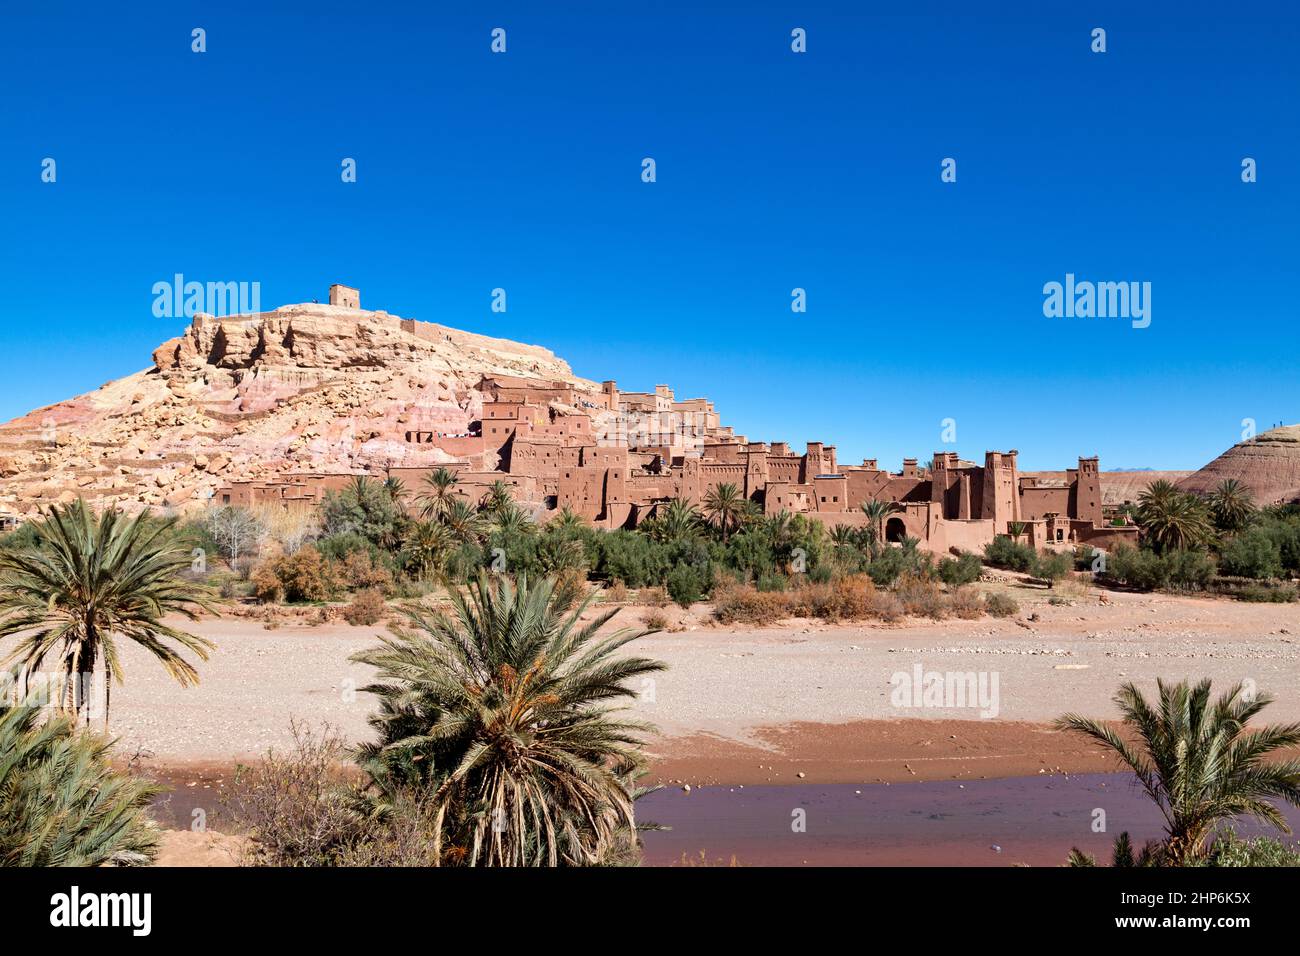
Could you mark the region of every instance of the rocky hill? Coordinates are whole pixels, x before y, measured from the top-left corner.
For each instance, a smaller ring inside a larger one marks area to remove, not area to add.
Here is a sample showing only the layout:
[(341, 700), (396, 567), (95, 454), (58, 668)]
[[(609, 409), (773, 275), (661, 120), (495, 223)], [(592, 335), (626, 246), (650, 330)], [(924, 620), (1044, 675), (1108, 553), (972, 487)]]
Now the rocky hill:
[(1300, 425), (1286, 425), (1275, 428), (1234, 445), (1217, 458), (1182, 481), (1179, 486), (1182, 490), (1205, 494), (1209, 492), (1225, 479), (1237, 479), (1254, 493), (1256, 504), (1263, 505), (1300, 500)]
[(218, 318), (200, 313), (184, 334), (156, 348), (151, 367), (64, 402), (41, 408), (0, 427), (0, 510), (29, 515), (42, 505), (83, 496), (96, 504), (168, 506), (182, 510), (202, 504), (215, 488), (233, 479), (260, 478), (290, 471), (358, 472), (393, 465), (430, 465), (446, 459), (442, 451), (405, 442), (406, 430), (464, 432), (481, 411), (482, 397), (475, 388), (483, 375), (499, 374), (569, 382), (595, 390), (595, 384), (575, 377), (566, 363), (547, 350), (372, 311), (317, 304), (298, 304), (259, 314)]

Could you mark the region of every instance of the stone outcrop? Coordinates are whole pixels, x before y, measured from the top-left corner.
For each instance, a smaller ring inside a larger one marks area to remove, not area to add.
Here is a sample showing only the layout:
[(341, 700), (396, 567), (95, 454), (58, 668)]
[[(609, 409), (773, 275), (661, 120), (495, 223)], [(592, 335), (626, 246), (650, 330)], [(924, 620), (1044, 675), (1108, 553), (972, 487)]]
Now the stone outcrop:
[(480, 414), (482, 398), (475, 387), (485, 374), (564, 381), (594, 392), (596, 384), (574, 377), (567, 364), (545, 349), (376, 312), (319, 304), (299, 304), (253, 315), (218, 318), (200, 313), (184, 333), (154, 350), (153, 367), (106, 384), (95, 391), (38, 410), (0, 426), (0, 510), (30, 515), (42, 505), (84, 497), (98, 505), (173, 507), (181, 511), (202, 505), (215, 488), (236, 479), (261, 479), (293, 471), (371, 472), (395, 465), (434, 465), (448, 457), (438, 449), (403, 441), (406, 430), (460, 433)]

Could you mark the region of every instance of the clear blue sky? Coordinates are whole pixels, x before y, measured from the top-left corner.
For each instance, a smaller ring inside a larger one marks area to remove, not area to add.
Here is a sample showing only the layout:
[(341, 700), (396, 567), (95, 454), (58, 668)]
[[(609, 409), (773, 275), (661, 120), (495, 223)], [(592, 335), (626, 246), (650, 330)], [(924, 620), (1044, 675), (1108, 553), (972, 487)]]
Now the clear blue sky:
[[(321, 297), (334, 280), (360, 286), (365, 306), (552, 347), (580, 374), (638, 390), (666, 381), (683, 397), (709, 395), (737, 430), (755, 439), (836, 442), (843, 463), (874, 455), (887, 465), (949, 447), (981, 460), (984, 449), (1020, 448), (1022, 467), (1066, 467), (1080, 454), (1101, 454), (1103, 467), (1197, 468), (1238, 439), (1242, 419), (1297, 421), (1300, 19), (1295, 3), (733, 3), (156, 3), (78, 4), (11, 4), (0, 19), (0, 220), (3, 230), (0, 419), (80, 393), (148, 365), (151, 350), (185, 324), (152, 316), (152, 284), (179, 272), (194, 280), (261, 282), (263, 308)], [(1152, 282), (1152, 326), (1138, 331), (1121, 319), (1045, 319), (1041, 286), (1070, 272), (1083, 279)], [(507, 29), (507, 54), (489, 52), (491, 28)], [(791, 28), (807, 29), (808, 53), (790, 52)], [(942, 445), (940, 421), (956, 418), (958, 444)], [(807, 289), (808, 313), (791, 314), (792, 288)], [(507, 289), (509, 312), (490, 312), (492, 288)], [(42, 158), (57, 159), (58, 183), (40, 182)], [(357, 159), (358, 183), (340, 182), (342, 158)], [(191, 53), (191, 28), (206, 28), (208, 52)], [(940, 182), (942, 158), (958, 160), (958, 182)], [(1107, 53), (1090, 52), (1090, 30), (1107, 29)], [(1255, 157), (1260, 181), (1243, 185), (1239, 165)], [(641, 183), (641, 159), (656, 159), (658, 182)]]

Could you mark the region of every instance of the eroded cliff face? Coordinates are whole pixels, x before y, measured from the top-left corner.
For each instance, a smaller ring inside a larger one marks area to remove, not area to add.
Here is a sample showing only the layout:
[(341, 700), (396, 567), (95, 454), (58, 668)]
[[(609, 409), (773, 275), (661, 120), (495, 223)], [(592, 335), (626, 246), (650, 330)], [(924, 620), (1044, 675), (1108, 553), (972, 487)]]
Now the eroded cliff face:
[(1184, 479), (1179, 485), (1182, 490), (1205, 494), (1211, 493), (1223, 480), (1236, 479), (1252, 491), (1257, 506), (1300, 500), (1300, 424), (1274, 428), (1233, 446), (1213, 461)]
[(394, 465), (430, 465), (447, 459), (440, 450), (404, 441), (406, 431), (464, 432), (481, 412), (482, 397), (475, 388), (483, 375), (498, 374), (572, 382), (594, 390), (595, 384), (574, 377), (567, 364), (544, 349), (374, 312), (304, 303), (250, 316), (196, 316), (185, 333), (160, 345), (153, 353), (153, 367), (107, 384), (92, 392), (32, 412), (0, 427), (0, 508), (28, 515), (47, 503), (69, 501), (81, 496), (98, 505), (201, 507), (215, 488), (233, 479), (256, 479), (300, 471), (359, 472)]

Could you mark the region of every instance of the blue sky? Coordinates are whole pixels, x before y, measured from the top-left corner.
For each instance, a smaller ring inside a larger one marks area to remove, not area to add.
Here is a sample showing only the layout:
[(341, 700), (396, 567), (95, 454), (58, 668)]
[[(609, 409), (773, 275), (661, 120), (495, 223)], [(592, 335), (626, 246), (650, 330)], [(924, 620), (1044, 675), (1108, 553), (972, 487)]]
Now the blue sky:
[[(552, 347), (582, 375), (638, 391), (666, 381), (683, 397), (709, 395), (736, 430), (756, 439), (837, 443), (842, 463), (874, 456), (895, 469), (902, 457), (1018, 447), (1023, 468), (1066, 467), (1080, 454), (1101, 454), (1103, 468), (1196, 468), (1239, 439), (1242, 419), (1296, 422), (1300, 391), (1295, 370), (1300, 193), (1300, 12), (1289, 4), (1010, 3), (925, 5), (768, 3), (447, 4), (272, 3), (76, 5), (54, 1), (7, 8), (0, 26), (0, 226), (3, 230), (0, 419), (80, 393), (148, 365), (151, 350), (185, 324), (152, 315), (152, 285), (179, 272), (194, 280), (260, 282), (263, 308), (323, 297), (334, 280), (361, 287), (364, 306)], [(1042, 286), (1070, 272), (1082, 279), (1152, 283), (1152, 325), (1142, 330), (1121, 319), (1045, 319)], [(507, 53), (489, 52), (492, 28), (507, 29)], [(1258, 183), (1241, 183), (1242, 158), (1258, 160)], [(790, 51), (792, 28), (807, 29), (808, 53)], [(808, 312), (790, 312), (792, 288), (807, 289)], [(1107, 29), (1107, 53), (1090, 52), (1092, 28)], [(942, 158), (957, 159), (957, 183), (940, 182)], [(41, 183), (42, 158), (57, 159), (57, 183)], [(207, 53), (191, 53), (192, 28), (207, 30)], [(341, 182), (342, 158), (357, 159), (357, 183)], [(489, 310), (494, 287), (507, 289), (508, 312)], [(957, 420), (957, 444), (942, 444), (942, 419)], [(656, 159), (657, 183), (641, 182), (642, 158)]]

